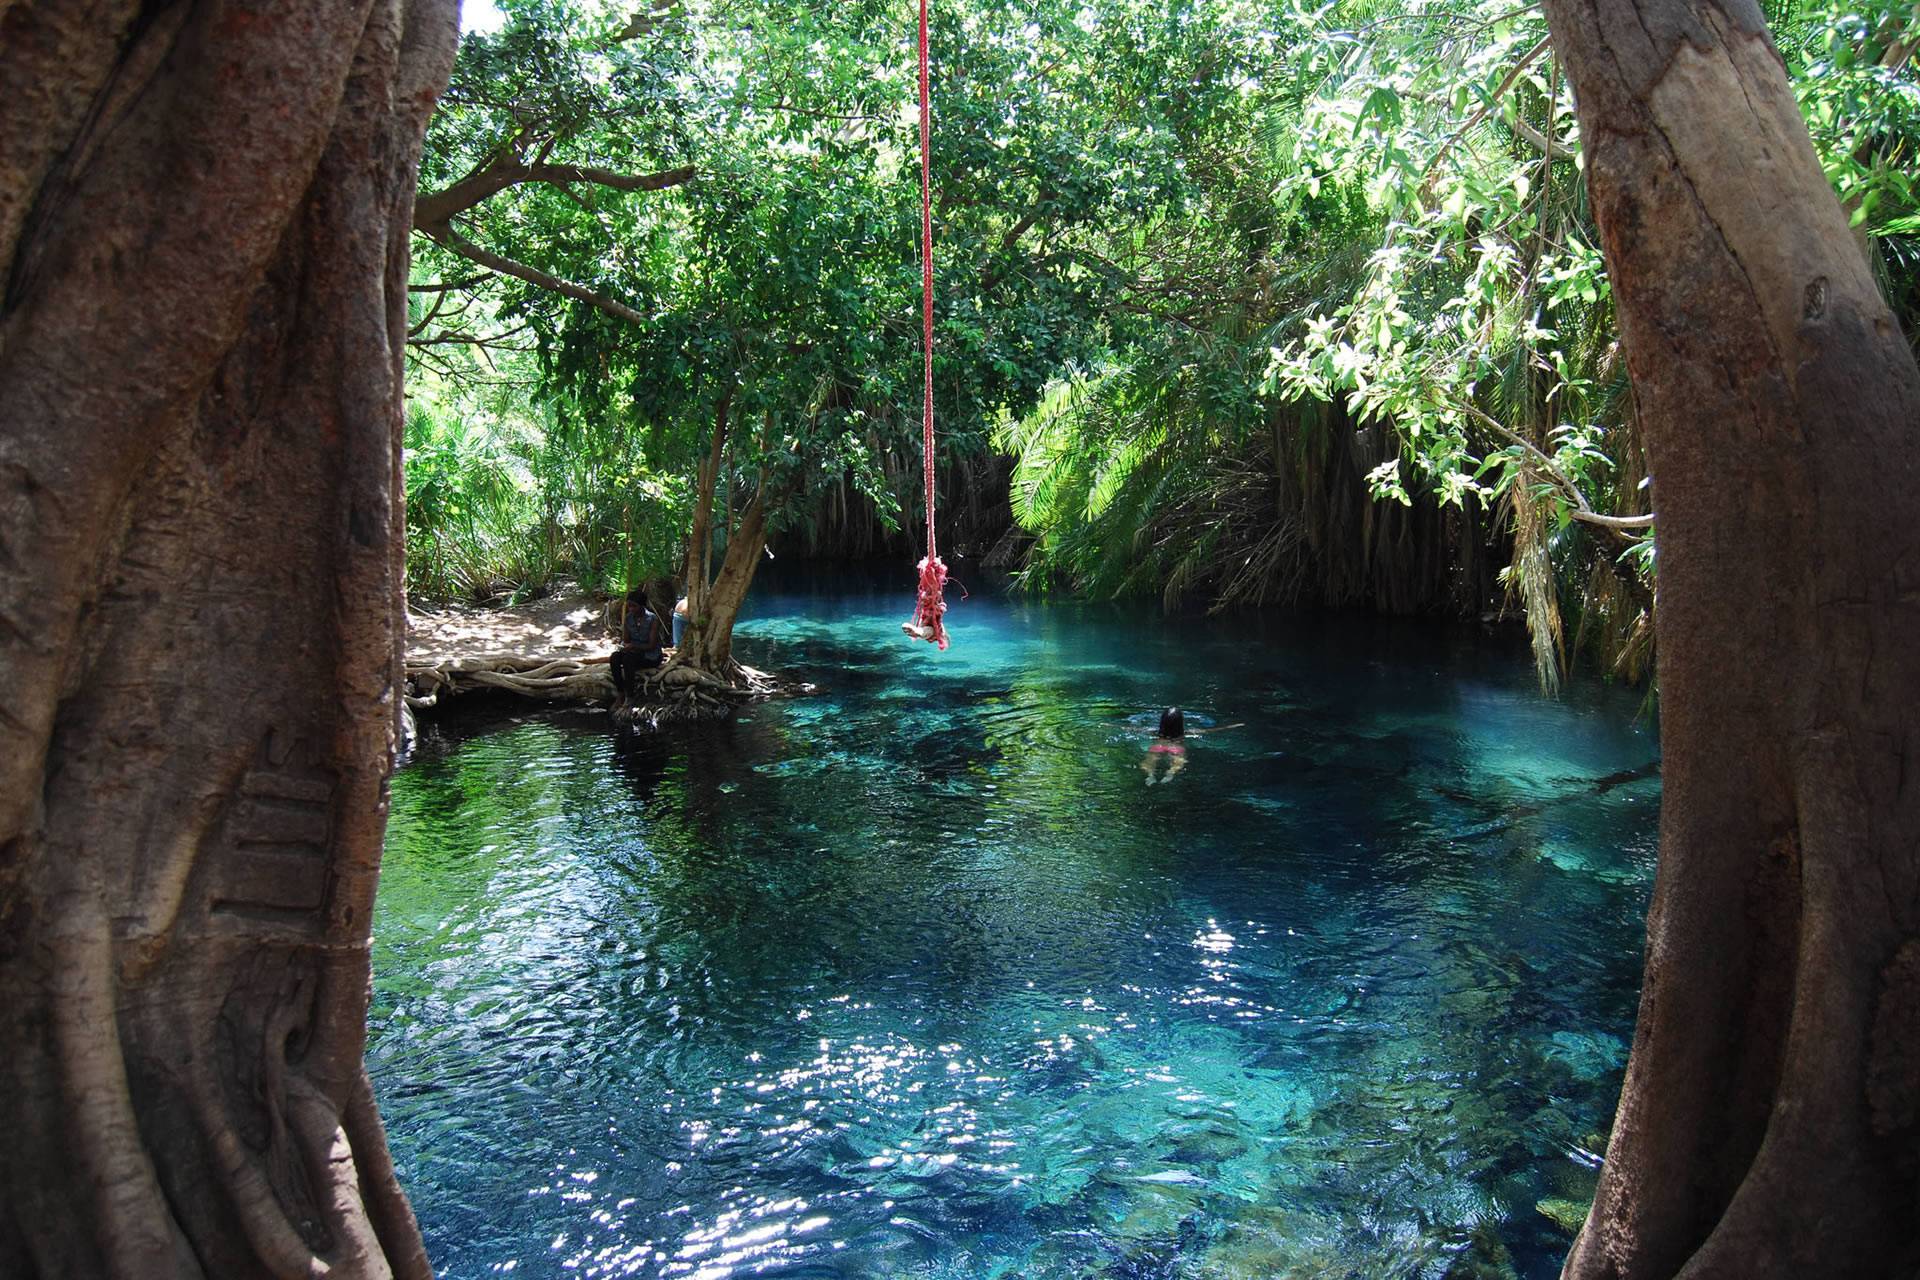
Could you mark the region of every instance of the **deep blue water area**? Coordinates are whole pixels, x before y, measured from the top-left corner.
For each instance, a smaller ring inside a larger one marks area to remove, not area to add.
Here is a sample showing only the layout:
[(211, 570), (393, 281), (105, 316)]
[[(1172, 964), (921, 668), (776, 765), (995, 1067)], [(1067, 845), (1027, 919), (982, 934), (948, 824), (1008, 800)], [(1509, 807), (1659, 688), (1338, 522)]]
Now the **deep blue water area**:
[[(1522, 643), (1475, 629), (1357, 618), (1223, 620), (977, 594), (953, 607), (946, 655), (900, 635), (911, 588), (905, 571), (882, 589), (830, 578), (760, 590), (736, 645), (744, 660), (819, 683), (820, 695), (748, 708), (734, 722), (623, 742), (602, 715), (510, 709), (442, 724), (397, 777), (378, 913), (370, 1061), (399, 1168), (443, 1276), (1210, 1278), (1556, 1276), (1570, 1236), (1554, 1219), (1590, 1197), (1631, 1034), (1656, 840), (1658, 742), (1635, 693), (1580, 679), (1557, 701), (1538, 695)], [(1150, 787), (1140, 767), (1161, 705), (1221, 729), (1192, 739), (1179, 777)]]

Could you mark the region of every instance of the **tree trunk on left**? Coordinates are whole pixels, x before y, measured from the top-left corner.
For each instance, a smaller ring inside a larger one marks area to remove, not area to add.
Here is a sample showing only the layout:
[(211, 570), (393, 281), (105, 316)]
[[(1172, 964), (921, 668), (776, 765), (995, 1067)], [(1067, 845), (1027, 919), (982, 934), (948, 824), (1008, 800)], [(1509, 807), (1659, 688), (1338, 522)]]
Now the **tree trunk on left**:
[(409, 227), (421, 135), (456, 42), (455, 0), (179, 0), (174, 4), (0, 2), (0, 691), (0, 1165), (0, 1276), (19, 1277), (429, 1276), (416, 1225), (393, 1174), (363, 1062), (369, 925), (398, 710), (400, 428)]

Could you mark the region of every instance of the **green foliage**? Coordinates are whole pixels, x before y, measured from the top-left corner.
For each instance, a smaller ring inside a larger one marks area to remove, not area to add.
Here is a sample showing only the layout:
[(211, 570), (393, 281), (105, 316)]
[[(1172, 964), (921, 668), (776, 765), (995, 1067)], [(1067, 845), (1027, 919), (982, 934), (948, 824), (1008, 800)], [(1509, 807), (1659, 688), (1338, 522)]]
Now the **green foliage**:
[(580, 417), (549, 401), (537, 410), (495, 387), (450, 384), (429, 375), (414, 385), (405, 430), (409, 592), (429, 599), (479, 599), (539, 592), (565, 576), (591, 589), (615, 592), (673, 569), (690, 507), (690, 487), (684, 475), (654, 468), (634, 437), (613, 437), (582, 428)]
[[(1222, 605), (1302, 600), (1478, 610), (1496, 569), (1532, 628), (1545, 684), (1583, 650), (1628, 679), (1647, 669), (1655, 561), (1651, 530), (1595, 523), (1652, 506), (1604, 265), (1585, 199), (1578, 128), (1538, 10), (1497, 0), (1340, 0), (1314, 7), (1269, 0), (944, 0), (934, 6), (937, 412), (946, 460), (1013, 455), (1013, 516), (1032, 536), (1027, 583)], [(717, 422), (729, 422), (716, 490), (721, 513), (765, 493), (775, 527), (800, 525), (853, 488), (885, 522), (917, 521), (920, 368), (917, 151), (911, 9), (900, 5), (506, 0), (501, 31), (463, 40), (453, 84), (429, 135), (422, 188), (443, 193), (508, 166), (521, 173), (419, 240), (413, 314), (418, 412), (408, 427), (415, 586), (444, 593), (535, 585), (560, 572), (607, 585), (672, 568)], [(1920, 319), (1920, 101), (1912, 60), (1920, 19), (1910, 0), (1788, 0), (1768, 13), (1823, 161), (1904, 324)]]
[[(917, 150), (907, 29), (893, 6), (661, 8), (644, 36), (615, 40), (625, 14), (588, 5), (506, 4), (508, 24), (497, 36), (465, 40), (448, 102), (430, 134), (424, 186), (443, 191), (509, 156), (519, 163), (628, 174), (691, 165), (698, 179), (665, 191), (630, 191), (602, 182), (519, 182), (460, 214), (453, 229), (464, 242), (580, 288), (573, 294), (485, 272), (452, 315), (530, 334), (527, 406), (587, 452), (637, 450), (648, 466), (684, 477), (703, 459), (723, 402), (732, 416), (720, 485), (723, 506), (763, 487), (776, 497), (775, 524), (804, 518), (819, 494), (851, 482), (888, 518), (919, 492), (897, 461), (917, 454), (919, 380)], [(939, 10), (940, 145), (935, 180), (941, 196), (936, 387), (943, 445), (949, 456), (984, 452), (988, 420), (1035, 395), (1060, 365), (1094, 350), (1101, 275), (1067, 254), (1022, 253), (1054, 227), (1133, 209), (1171, 157), (1120, 138), (1088, 157), (1077, 139), (1098, 132), (1089, 107), (1041, 85), (1041, 53), (1057, 54), (1051, 72), (1093, 88), (1101, 51), (1069, 13), (1046, 15), (1047, 49), (1029, 39), (1036, 15), (1018, 6)], [(416, 278), (443, 281), (473, 276), (451, 236), (423, 248)], [(477, 371), (442, 350), (415, 352), (453, 380)], [(598, 490), (571, 486), (566, 502), (598, 510)], [(566, 477), (533, 469), (538, 486), (595, 477)], [(579, 290), (616, 303), (621, 312), (580, 299)]]
[(1792, 73), (1799, 102), (1830, 180), (1855, 226), (1868, 236), (1910, 238), (1920, 231), (1920, 201), (1916, 201), (1916, 169), (1920, 167), (1920, 88), (1909, 69), (1915, 46), (1920, 43), (1920, 10), (1908, 0), (1858, 0), (1848, 4), (1802, 5), (1775, 24), (1776, 38)]
[[(1076, 374), (1001, 441), (1017, 453), (1015, 516), (1038, 537), (1028, 572), (1099, 592), (1159, 589), (1170, 600), (1195, 590), (1215, 603), (1288, 596), (1303, 574), (1283, 542), (1311, 514), (1313, 473), (1262, 488), (1261, 473), (1288, 470), (1268, 423), (1308, 421), (1302, 403), (1332, 402), (1334, 429), (1384, 433), (1390, 449), (1365, 464), (1374, 497), (1401, 506), (1480, 507), (1508, 530), (1506, 584), (1533, 630), (1543, 684), (1553, 687), (1571, 652), (1584, 647), (1628, 679), (1648, 668), (1654, 559), (1652, 533), (1584, 524), (1591, 512), (1631, 516), (1648, 509), (1645, 470), (1596, 234), (1586, 207), (1577, 125), (1538, 10), (1492, 0), (1358, 1), (1290, 12), (1291, 34), (1257, 72), (1264, 96), (1247, 128), (1265, 141), (1245, 186), (1273, 194), (1258, 228), (1207, 209), (1215, 259), (1234, 262), (1265, 287), (1252, 305), (1190, 285), (1142, 309), (1204, 359), (1167, 361), (1138, 325), (1123, 331), (1094, 374)], [(1806, 5), (1775, 18), (1783, 51), (1836, 191), (1875, 250), (1887, 291), (1910, 328), (1919, 308), (1913, 191), (1916, 101), (1911, 55), (1920, 31), (1920, 8), (1874, 0), (1865, 5)], [(1254, 403), (1224, 420), (1193, 403), (1155, 424), (1154, 447), (1144, 460), (1125, 447), (1144, 430), (1125, 410), (1154, 400), (1143, 379), (1171, 394), (1194, 368), (1263, 366)], [(1207, 514), (1189, 521), (1166, 515), (1169, 502)], [(1240, 347), (1231, 358), (1207, 343)]]
[(407, 485), (408, 586), (412, 593), (441, 598), (487, 594), (501, 569), (518, 569), (527, 578), (524, 537), (531, 511), (530, 495), (513, 452), (478, 416), (448, 412), (433, 401), (417, 396), (408, 405), (404, 436)]
[[(1041, 538), (1024, 574), (1032, 587), (1062, 577), (1080, 592), (1112, 597), (1155, 592), (1172, 604), (1199, 582), (1213, 582), (1240, 546), (1234, 522), (1221, 518), (1249, 502), (1261, 506), (1262, 474), (1218, 465), (1236, 444), (1262, 428), (1263, 406), (1255, 393), (1259, 369), (1246, 363), (1258, 349), (1196, 332), (1150, 353), (1136, 348), (1130, 358), (1056, 382), (1028, 416), (1002, 424), (994, 443), (1017, 458), (1012, 487), (1013, 516)], [(1261, 591), (1225, 591), (1223, 599), (1261, 602)], [(1262, 528), (1272, 526), (1270, 507), (1259, 513)]]
[[(1303, 330), (1274, 348), (1269, 386), (1284, 397), (1342, 397), (1358, 421), (1388, 424), (1399, 441), (1401, 458), (1373, 473), (1376, 494), (1407, 502), (1400, 462), (1442, 503), (1547, 504), (1557, 530), (1583, 510), (1633, 513), (1634, 491), (1618, 487), (1619, 452), (1633, 449), (1604, 269), (1586, 211), (1571, 104), (1552, 59), (1541, 14), (1489, 2), (1411, 7), (1368, 37), (1331, 29), (1322, 61), (1326, 75), (1298, 136), (1293, 188), (1314, 192), (1330, 184), (1362, 192), (1379, 231), (1367, 273), (1353, 293), (1307, 317)], [(1550, 484), (1516, 493), (1515, 481), (1528, 473)], [(1338, 8), (1325, 15), (1329, 24), (1351, 20)]]

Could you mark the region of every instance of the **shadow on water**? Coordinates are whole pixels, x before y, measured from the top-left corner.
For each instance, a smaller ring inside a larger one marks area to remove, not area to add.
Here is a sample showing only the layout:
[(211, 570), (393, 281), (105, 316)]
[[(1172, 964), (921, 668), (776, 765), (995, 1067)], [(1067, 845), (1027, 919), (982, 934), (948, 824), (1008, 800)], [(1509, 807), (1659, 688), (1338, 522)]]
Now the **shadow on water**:
[[(1466, 629), (1339, 619), (1203, 622), (1126, 609), (1013, 602), (980, 591), (950, 615), (956, 646), (943, 656), (900, 639), (910, 582), (775, 583), (740, 632), (743, 657), (822, 684), (825, 696), (753, 707), (727, 725), (622, 740), (594, 716), (524, 716), (431, 736), (397, 781), (376, 929), (377, 984), (369, 1055), (401, 1169), (443, 1274), (679, 1276), (1553, 1276), (1569, 1239), (1558, 1221), (1590, 1193), (1629, 1042), (1658, 807), (1657, 740), (1628, 693), (1579, 683), (1558, 703), (1535, 696), (1523, 653)], [(1145, 788), (1138, 764), (1161, 705), (1233, 729), (1192, 740), (1189, 767), (1170, 785)]]

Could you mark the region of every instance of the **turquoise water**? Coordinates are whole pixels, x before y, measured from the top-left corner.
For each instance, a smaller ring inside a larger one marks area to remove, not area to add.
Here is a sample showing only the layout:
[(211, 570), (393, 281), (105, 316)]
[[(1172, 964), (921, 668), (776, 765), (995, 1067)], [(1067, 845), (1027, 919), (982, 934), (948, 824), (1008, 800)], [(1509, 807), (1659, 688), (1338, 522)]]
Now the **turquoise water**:
[[(956, 646), (943, 656), (898, 634), (908, 595), (841, 584), (761, 593), (738, 646), (746, 660), (820, 682), (821, 696), (754, 707), (732, 724), (623, 743), (591, 714), (472, 718), (433, 733), (397, 779), (379, 907), (370, 1060), (398, 1165), (440, 1273), (449, 1276), (1117, 1277), (1554, 1276), (1570, 1237), (1539, 1205), (1590, 1196), (1631, 1033), (1659, 798), (1655, 777), (1601, 783), (1659, 755), (1633, 694), (1580, 682), (1558, 703), (1538, 698), (1521, 648), (1468, 630), (1353, 619), (1252, 623), (974, 597), (951, 613)], [(1225, 730), (1193, 740), (1184, 774), (1150, 788), (1139, 769), (1157, 707), (1172, 701)]]

